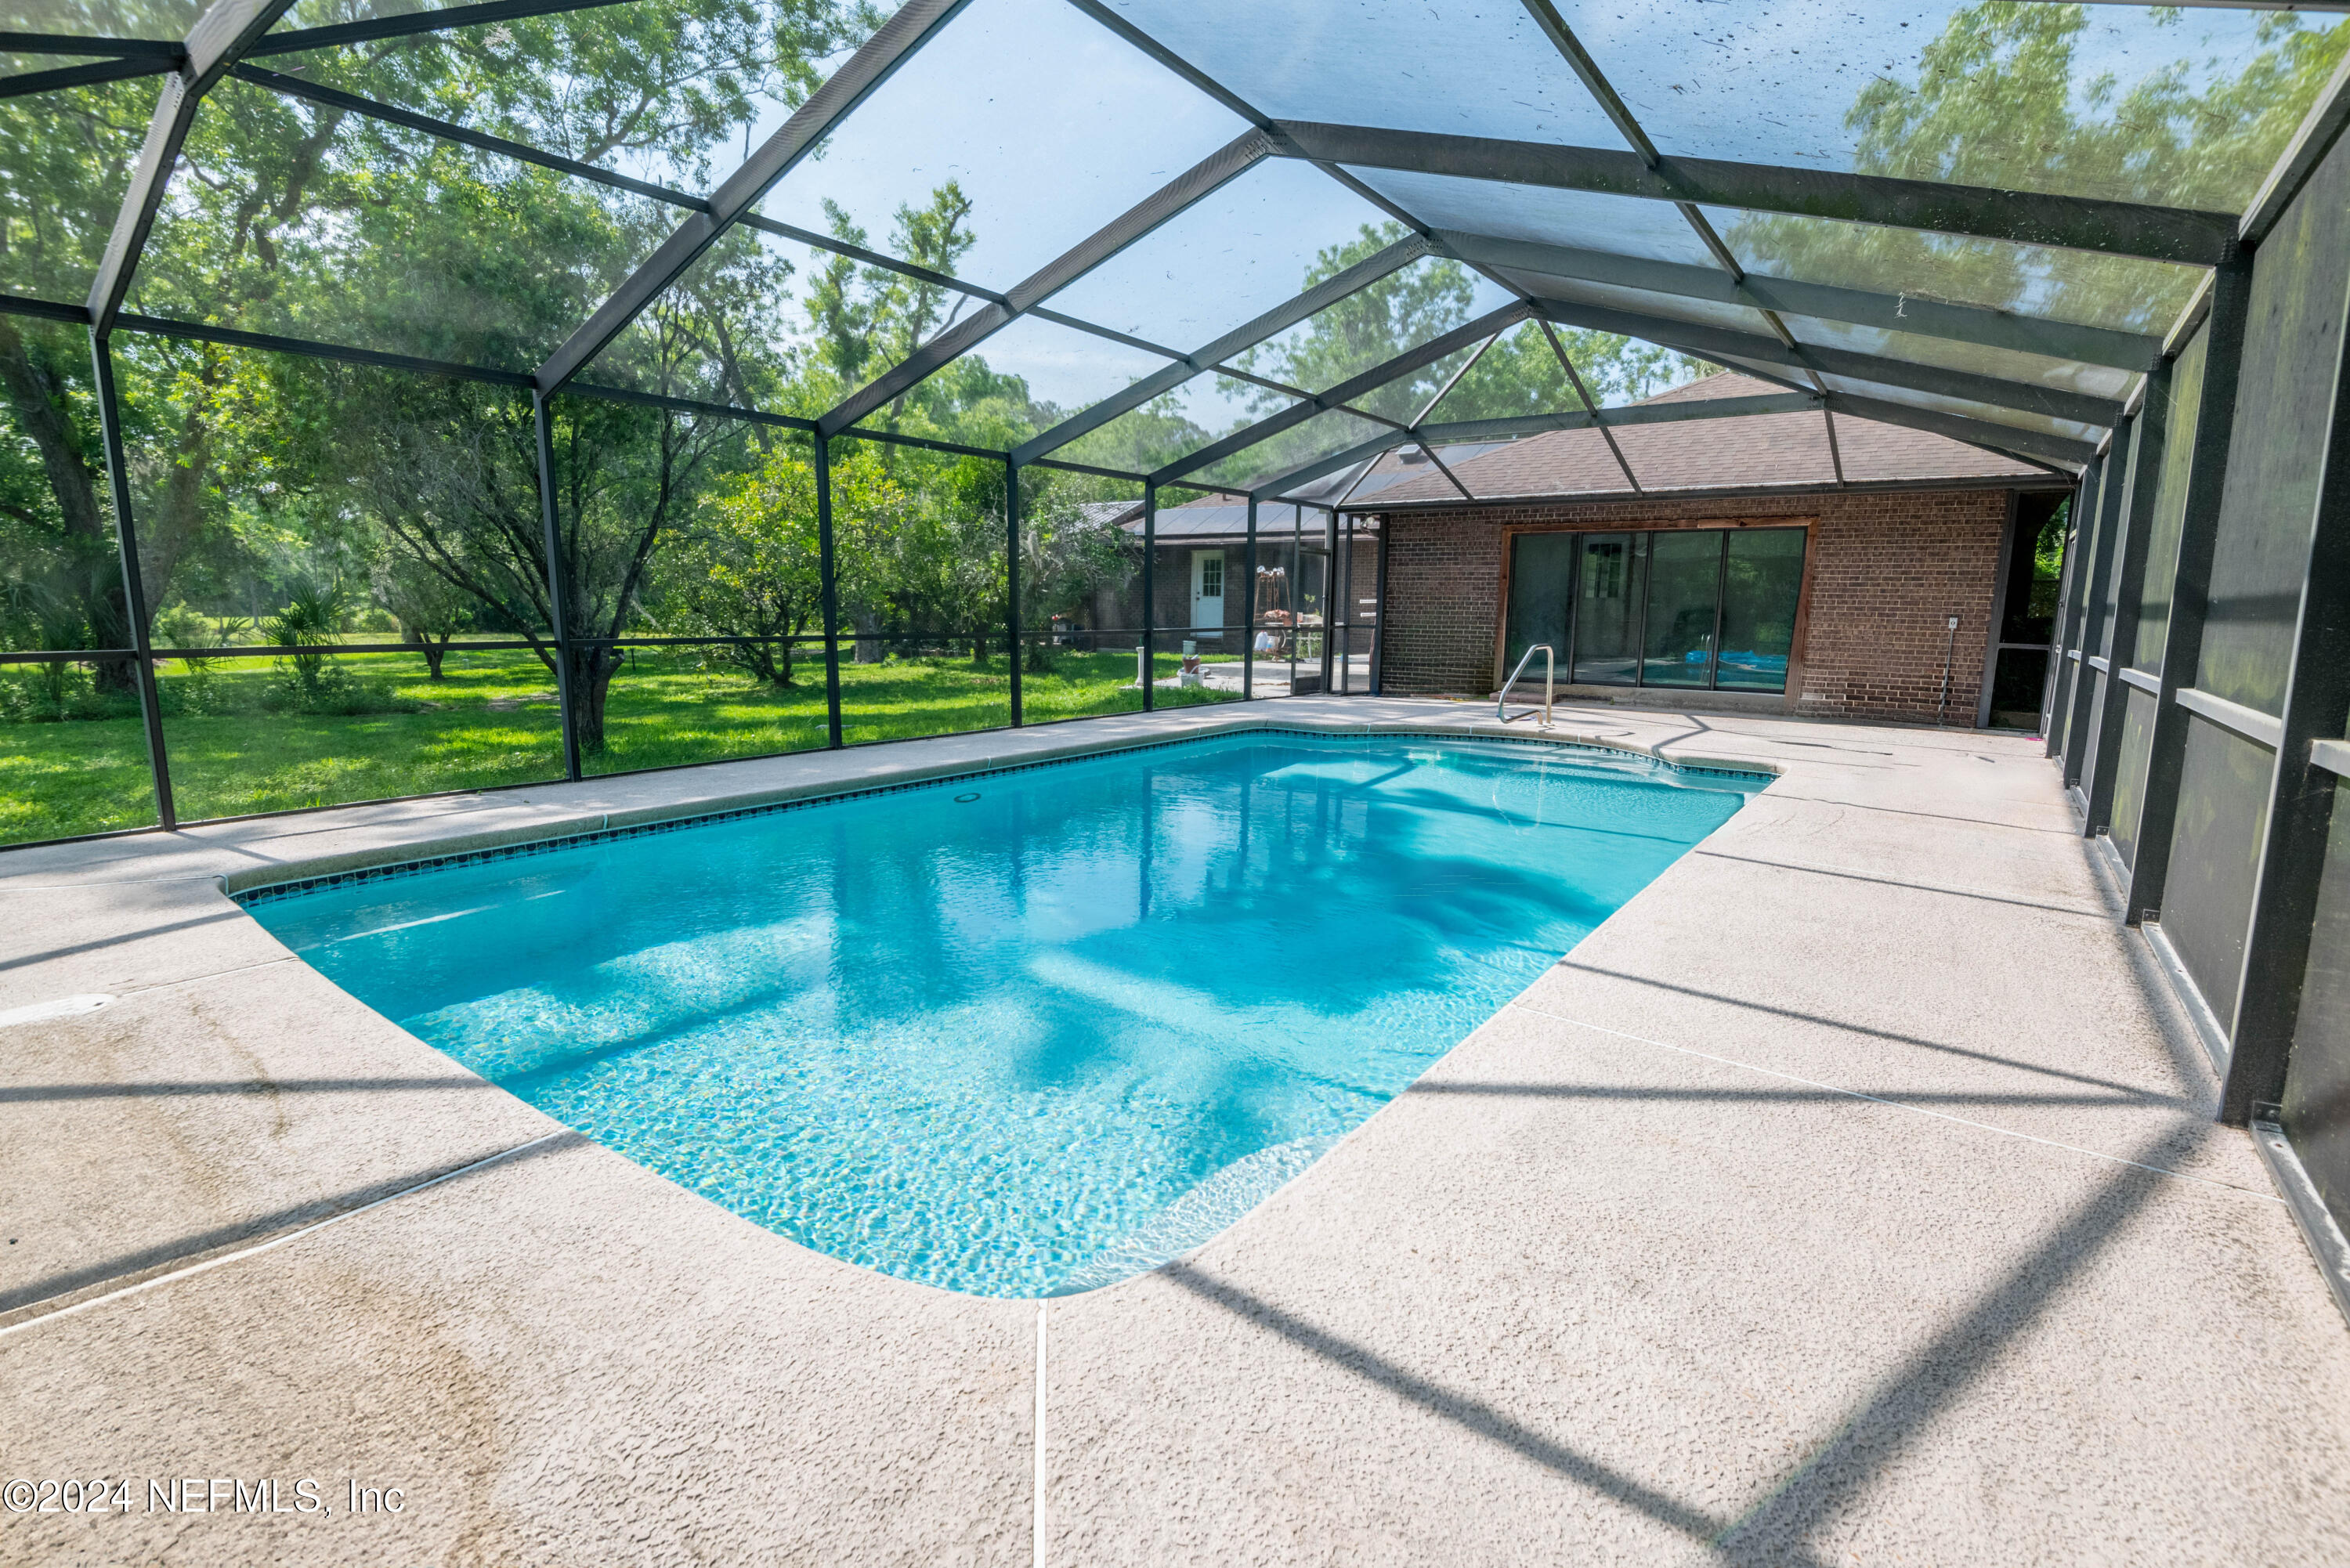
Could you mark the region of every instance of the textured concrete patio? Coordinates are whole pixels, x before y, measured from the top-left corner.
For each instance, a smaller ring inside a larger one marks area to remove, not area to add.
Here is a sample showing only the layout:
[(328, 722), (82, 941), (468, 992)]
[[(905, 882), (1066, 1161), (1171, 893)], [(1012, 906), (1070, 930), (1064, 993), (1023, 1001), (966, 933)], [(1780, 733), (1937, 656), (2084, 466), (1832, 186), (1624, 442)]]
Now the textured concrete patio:
[[(1781, 771), (1781, 779), (1304, 1177), (1193, 1256), (1149, 1276), (1050, 1304), (969, 1299), (873, 1274), (795, 1247), (574, 1136), (358, 1005), (290, 955), (221, 892), (310, 863), (406, 859), (424, 844), (487, 843), (1242, 722), (1490, 728), (1490, 707), (1298, 699), (234, 824), (0, 855), (0, 1012), (84, 993), (114, 997), (103, 1009), (0, 1029), (0, 1478), (135, 1478), (128, 1508), (78, 1515), (0, 1511), (0, 1563), (2304, 1563), (2350, 1562), (2350, 1335), (2245, 1135), (2211, 1125), (2212, 1072), (2083, 846), (2039, 744), (2012, 736), (1563, 707), (1560, 732)], [(399, 1490), (399, 1511), (348, 1514), (349, 1484)], [(275, 1478), (278, 1512), (241, 1511), (234, 1484)], [(148, 1480), (213, 1510), (165, 1511)], [(296, 1511), (307, 1477), (331, 1511)]]

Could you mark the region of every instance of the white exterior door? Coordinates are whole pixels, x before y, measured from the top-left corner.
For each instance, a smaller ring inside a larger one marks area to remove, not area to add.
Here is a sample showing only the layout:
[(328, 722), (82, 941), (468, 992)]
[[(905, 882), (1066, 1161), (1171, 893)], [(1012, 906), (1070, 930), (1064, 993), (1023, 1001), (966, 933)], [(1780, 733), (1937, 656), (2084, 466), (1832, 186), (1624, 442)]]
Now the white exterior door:
[(1224, 553), (1220, 550), (1198, 550), (1191, 556), (1192, 626), (1195, 630), (1220, 635), (1224, 624), (1223, 600), (1224, 587)]

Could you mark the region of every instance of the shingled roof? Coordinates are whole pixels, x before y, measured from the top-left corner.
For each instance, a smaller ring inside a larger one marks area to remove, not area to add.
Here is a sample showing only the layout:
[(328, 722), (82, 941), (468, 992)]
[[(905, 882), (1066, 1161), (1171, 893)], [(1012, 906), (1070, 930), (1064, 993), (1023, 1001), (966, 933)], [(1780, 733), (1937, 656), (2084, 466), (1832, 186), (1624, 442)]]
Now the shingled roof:
[[(1831, 453), (1826, 419), (1818, 411), (1802, 410), (1610, 427), (1644, 493), (1836, 486), (1839, 455), (1846, 484), (2039, 481), (2052, 478), (2046, 470), (1932, 433), (1846, 416), (1835, 419), (1836, 453)], [(1479, 501), (1630, 495), (1634, 491), (1600, 429), (1587, 427), (1529, 436), (1448, 465)], [(1647, 399), (1640, 406), (1782, 394), (1786, 389), (1733, 371), (1721, 371)], [(1375, 507), (1463, 504), (1460, 493), (1433, 471), (1379, 491)]]

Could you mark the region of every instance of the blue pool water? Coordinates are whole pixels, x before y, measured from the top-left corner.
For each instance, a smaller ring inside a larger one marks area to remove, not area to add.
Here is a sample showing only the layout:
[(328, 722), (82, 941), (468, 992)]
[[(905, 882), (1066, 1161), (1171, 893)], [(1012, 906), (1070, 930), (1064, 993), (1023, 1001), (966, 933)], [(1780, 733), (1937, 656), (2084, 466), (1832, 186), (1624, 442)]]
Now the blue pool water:
[(255, 918), (342, 988), (464, 1064), (612, 1148), (795, 1241), (901, 1277), (975, 1293), (1032, 1296), (1107, 1284), (1197, 1246), (1313, 1161), (1735, 810), (1761, 779), (1678, 774), (1641, 761), (1523, 743), (1344, 738), (1257, 732), (831, 802), (717, 823), (254, 898)]

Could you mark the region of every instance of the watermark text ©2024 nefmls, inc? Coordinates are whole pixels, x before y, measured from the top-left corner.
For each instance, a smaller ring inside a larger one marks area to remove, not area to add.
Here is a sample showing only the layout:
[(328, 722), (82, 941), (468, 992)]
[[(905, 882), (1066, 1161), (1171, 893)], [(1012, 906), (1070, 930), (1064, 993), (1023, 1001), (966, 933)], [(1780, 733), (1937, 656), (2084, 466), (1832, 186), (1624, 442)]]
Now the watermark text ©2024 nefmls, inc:
[(163, 1478), (11, 1479), (0, 1484), (0, 1511), (7, 1514), (266, 1514), (323, 1519), (339, 1516), (395, 1515), (404, 1511), (409, 1501), (403, 1489), (348, 1480), (339, 1480), (182, 1477)]

